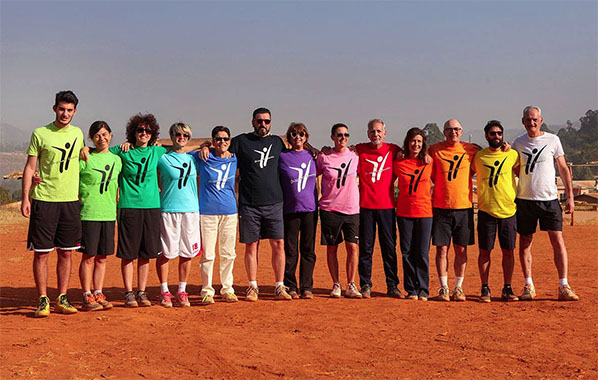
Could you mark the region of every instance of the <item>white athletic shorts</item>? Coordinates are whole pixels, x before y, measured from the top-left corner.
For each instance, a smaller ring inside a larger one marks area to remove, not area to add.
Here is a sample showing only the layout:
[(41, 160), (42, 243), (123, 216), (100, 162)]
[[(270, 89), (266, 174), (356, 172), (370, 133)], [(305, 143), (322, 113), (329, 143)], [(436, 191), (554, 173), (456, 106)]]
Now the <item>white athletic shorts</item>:
[(192, 258), (196, 256), (200, 251), (201, 245), (199, 221), (200, 223), (200, 216), (198, 212), (193, 213), (161, 213), (161, 236), (162, 252), (165, 257), (169, 259), (173, 259), (177, 257)]

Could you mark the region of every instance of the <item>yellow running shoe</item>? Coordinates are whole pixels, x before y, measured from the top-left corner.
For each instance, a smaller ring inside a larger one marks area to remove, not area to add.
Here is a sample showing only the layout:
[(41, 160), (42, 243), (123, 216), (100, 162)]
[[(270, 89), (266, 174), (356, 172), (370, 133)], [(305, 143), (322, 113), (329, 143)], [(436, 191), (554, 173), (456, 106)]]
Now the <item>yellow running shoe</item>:
[(69, 303), (71, 302), (69, 302), (66, 294), (60, 294), (57, 300), (57, 303), (54, 310), (59, 313), (66, 314), (74, 314), (78, 312), (76, 308)]
[(50, 302), (49, 298), (45, 295), (41, 295), (39, 299), (39, 304), (34, 314), (34, 317), (37, 318), (48, 317), (50, 314)]

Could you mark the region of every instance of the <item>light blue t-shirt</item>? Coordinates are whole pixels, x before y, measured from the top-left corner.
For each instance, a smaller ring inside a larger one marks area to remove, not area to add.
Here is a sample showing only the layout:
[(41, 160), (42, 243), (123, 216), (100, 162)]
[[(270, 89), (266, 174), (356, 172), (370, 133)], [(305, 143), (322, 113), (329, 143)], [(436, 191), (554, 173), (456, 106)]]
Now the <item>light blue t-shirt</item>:
[(180, 213), (199, 212), (197, 185), (197, 170), (193, 158), (189, 155), (185, 153), (178, 153), (171, 151), (161, 157), (158, 163), (158, 169), (160, 173), (161, 191), (160, 197), (161, 203), (161, 212)]
[(237, 213), (237, 209), (235, 193), (235, 178), (237, 167), (237, 159), (235, 155), (228, 159), (216, 157), (211, 153), (206, 163), (199, 156), (197, 151), (190, 154), (195, 157), (197, 168), (200, 178), (199, 200), (200, 214), (213, 215), (229, 215)]

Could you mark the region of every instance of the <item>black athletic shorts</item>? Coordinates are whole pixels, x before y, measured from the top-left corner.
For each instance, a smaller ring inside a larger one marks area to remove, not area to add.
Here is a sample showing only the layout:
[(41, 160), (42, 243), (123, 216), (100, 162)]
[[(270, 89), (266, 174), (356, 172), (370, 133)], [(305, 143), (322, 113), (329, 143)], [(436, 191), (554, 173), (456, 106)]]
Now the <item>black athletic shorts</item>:
[(242, 243), (252, 243), (264, 239), (284, 239), (283, 203), (279, 202), (271, 205), (253, 206), (240, 204), (238, 212), (239, 218), (239, 241)]
[(99, 255), (103, 255), (105, 256), (114, 254), (115, 250), (115, 221), (82, 221), (82, 235), (80, 252), (92, 256)]
[(436, 246), (449, 246), (452, 238), (453, 244), (464, 246), (473, 245), (475, 242), (474, 237), (475, 233), (474, 228), (473, 208), (465, 209), (449, 209), (433, 208), (433, 218), (432, 243)]
[(538, 222), (539, 221), (541, 231), (562, 231), (562, 209), (558, 200), (542, 201), (526, 200), (516, 198), (515, 200), (517, 207), (516, 218), (517, 216), (517, 232), (522, 235), (530, 235), (535, 233)]
[(147, 259), (157, 258), (161, 253), (160, 229), (161, 217), (160, 208), (148, 209), (123, 208), (119, 210), (118, 223), (118, 232), (117, 257), (126, 260), (132, 260), (140, 258)]
[(50, 252), (56, 248), (67, 251), (75, 249), (79, 249), (81, 240), (81, 228), (80, 215), (81, 205), (79, 201), (63, 202), (48, 202), (36, 200), (32, 200), (27, 243), (28, 250), (39, 252)]
[(340, 212), (320, 210), (321, 228), (321, 244), (329, 246), (337, 245), (343, 242), (343, 240), (354, 243), (359, 243), (359, 214), (345, 214)]
[(478, 222), (477, 226), (478, 236), (478, 245), (480, 249), (489, 250), (493, 250), (498, 229), (498, 238), (501, 249), (511, 250), (515, 249), (517, 232), (516, 215), (506, 218), (496, 218), (480, 210), (478, 212)]

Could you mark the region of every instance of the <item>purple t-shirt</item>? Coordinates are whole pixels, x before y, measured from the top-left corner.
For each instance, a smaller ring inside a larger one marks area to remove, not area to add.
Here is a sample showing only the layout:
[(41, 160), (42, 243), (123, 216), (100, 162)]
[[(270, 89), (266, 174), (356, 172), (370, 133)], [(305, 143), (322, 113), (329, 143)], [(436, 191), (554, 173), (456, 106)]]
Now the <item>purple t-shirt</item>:
[(316, 201), (317, 197), (316, 182), (316, 167), (315, 162), (311, 154), (307, 151), (290, 151), (281, 152), (279, 160), (279, 169), (281, 186), (283, 191), (284, 204), (283, 209), (284, 214), (298, 212), (312, 212), (316, 210)]
[(318, 174), (322, 174), (321, 185), (322, 196), (319, 203), (321, 209), (327, 211), (335, 211), (351, 215), (360, 213), (359, 204), (359, 193), (357, 181), (357, 174), (359, 158), (356, 153), (347, 149), (342, 153), (338, 153), (334, 150), (329, 154), (320, 154), (317, 159), (317, 170)]

